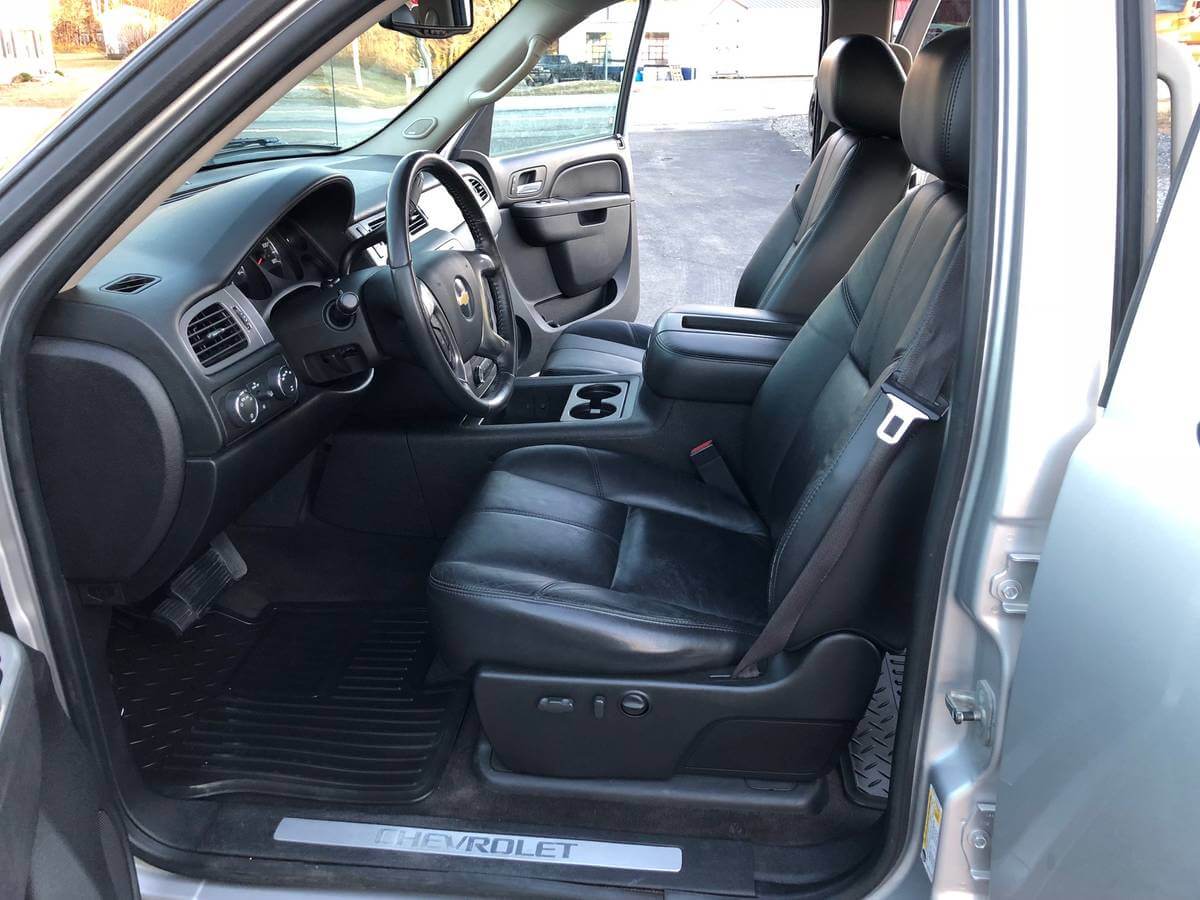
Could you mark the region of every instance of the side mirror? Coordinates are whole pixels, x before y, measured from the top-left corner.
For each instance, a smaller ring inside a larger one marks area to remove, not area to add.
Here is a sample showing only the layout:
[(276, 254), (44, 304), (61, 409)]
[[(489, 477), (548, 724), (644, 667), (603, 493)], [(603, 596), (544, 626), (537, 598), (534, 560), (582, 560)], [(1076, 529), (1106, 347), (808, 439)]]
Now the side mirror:
[(443, 39), (470, 32), (473, 26), (473, 0), (407, 0), (399, 8), (379, 23), (383, 28), (425, 39)]

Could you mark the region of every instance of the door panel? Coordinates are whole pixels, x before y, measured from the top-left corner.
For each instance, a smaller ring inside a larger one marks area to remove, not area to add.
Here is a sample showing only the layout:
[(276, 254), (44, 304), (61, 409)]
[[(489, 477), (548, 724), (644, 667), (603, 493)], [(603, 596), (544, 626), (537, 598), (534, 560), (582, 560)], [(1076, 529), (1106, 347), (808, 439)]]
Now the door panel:
[(1195, 851), (1195, 797), (1200, 794), (1200, 771), (1193, 758), (1200, 738), (1200, 594), (1200, 394), (1195, 389), (1195, 364), (1200, 313), (1195, 297), (1195, 237), (1200, 226), (1200, 169), (1196, 165), (1194, 128), (1187, 151), (1193, 158), (1182, 174), (1122, 347), (1108, 402), (1098, 423), (1075, 450), (1053, 514), (1024, 629), (1006, 718), (993, 846), (992, 897), (1191, 897), (1200, 881), (1200, 858)]
[(580, 144), (494, 157), (475, 151), (460, 151), (459, 158), (481, 170), (492, 186), (502, 213), (499, 242), (514, 290), (522, 342), (521, 374), (539, 371), (552, 344), (565, 327), (586, 317), (635, 320), (638, 308), (636, 201), (633, 193), (629, 152), (622, 139), (614, 136)]
[(556, 40), (556, 53), (545, 55), (511, 92), (478, 112), (450, 149), (451, 156), (475, 167), (489, 182), (501, 211), (502, 226), (498, 241), (508, 270), (517, 313), (521, 375), (539, 371), (552, 344), (565, 327), (586, 318), (635, 319), (639, 304), (637, 220), (630, 154), (622, 135), (648, 3), (617, 3), (593, 13)]
[(43, 661), (30, 655), (22, 644), (0, 631), (0, 897), (89, 897), (122, 898), (135, 896), (130, 852), (120, 822), (94, 763), (58, 703), (51, 687), (48, 670)]

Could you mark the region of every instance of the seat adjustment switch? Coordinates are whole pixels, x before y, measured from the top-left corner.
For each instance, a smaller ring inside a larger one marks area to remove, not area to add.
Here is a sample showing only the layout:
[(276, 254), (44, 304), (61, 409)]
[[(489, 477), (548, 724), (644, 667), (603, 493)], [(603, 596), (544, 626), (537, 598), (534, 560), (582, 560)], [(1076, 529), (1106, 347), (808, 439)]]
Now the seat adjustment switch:
[(574, 704), (572, 699), (564, 697), (552, 697), (548, 696), (541, 698), (538, 702), (537, 707), (538, 711), (542, 712), (558, 714), (573, 712)]
[(650, 705), (649, 698), (643, 693), (639, 691), (629, 691), (621, 697), (620, 705), (622, 712), (631, 717), (638, 717), (643, 715), (649, 711)]

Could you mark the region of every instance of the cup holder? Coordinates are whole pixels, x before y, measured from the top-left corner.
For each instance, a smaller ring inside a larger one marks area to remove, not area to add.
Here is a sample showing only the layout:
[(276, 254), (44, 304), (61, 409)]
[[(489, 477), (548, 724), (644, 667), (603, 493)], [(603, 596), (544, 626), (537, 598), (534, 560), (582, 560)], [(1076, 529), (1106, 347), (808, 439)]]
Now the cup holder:
[(596, 402), (608, 399), (616, 396), (621, 393), (621, 388), (616, 385), (608, 384), (593, 384), (579, 388), (576, 394), (579, 399), (583, 400)]
[(617, 420), (627, 415), (628, 382), (617, 381), (612, 383), (600, 382), (594, 383), (584, 382), (573, 386), (561, 413), (560, 422), (597, 422), (609, 419)]
[(594, 420), (606, 418), (616, 413), (617, 409), (613, 404), (605, 402), (599, 399), (592, 399), (587, 402), (570, 407), (569, 414), (573, 419), (588, 420)]

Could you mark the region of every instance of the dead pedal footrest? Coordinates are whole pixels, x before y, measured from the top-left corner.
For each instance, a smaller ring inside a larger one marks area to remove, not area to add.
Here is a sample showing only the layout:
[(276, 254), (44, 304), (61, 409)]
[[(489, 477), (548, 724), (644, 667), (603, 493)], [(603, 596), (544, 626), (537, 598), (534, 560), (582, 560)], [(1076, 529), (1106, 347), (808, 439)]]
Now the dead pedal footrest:
[(168, 596), (157, 606), (152, 615), (154, 621), (181, 636), (210, 609), (213, 602), (230, 585), (246, 574), (247, 566), (229, 539), (221, 533), (206, 552), (176, 576), (170, 584)]

